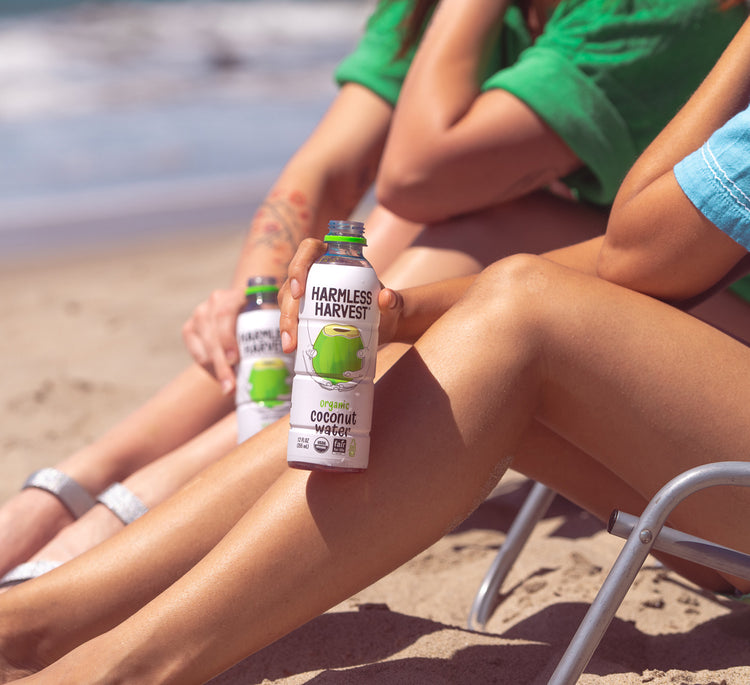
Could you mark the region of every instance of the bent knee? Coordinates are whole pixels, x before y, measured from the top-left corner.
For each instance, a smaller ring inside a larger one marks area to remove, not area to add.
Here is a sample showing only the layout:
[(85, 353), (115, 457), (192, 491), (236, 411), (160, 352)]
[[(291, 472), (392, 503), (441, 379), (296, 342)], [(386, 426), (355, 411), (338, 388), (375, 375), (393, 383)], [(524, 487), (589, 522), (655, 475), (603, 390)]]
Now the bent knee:
[(571, 274), (567, 268), (536, 255), (517, 254), (494, 263), (482, 271), (473, 287), (475, 303), (487, 318), (502, 327), (511, 327), (531, 338), (543, 333), (548, 323), (555, 321), (559, 314), (565, 314), (560, 305), (566, 299), (559, 296), (566, 288), (566, 274)]
[(537, 255), (521, 253), (499, 260), (483, 270), (478, 279), (478, 284), (500, 297), (504, 298), (515, 297), (523, 299), (529, 296), (537, 297), (561, 279), (566, 268)]

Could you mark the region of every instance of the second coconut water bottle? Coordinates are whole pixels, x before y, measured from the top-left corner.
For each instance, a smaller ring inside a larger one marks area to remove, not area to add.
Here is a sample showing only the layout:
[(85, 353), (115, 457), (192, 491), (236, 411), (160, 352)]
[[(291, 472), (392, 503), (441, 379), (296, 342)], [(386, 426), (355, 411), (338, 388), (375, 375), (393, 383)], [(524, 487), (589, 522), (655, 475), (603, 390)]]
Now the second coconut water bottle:
[(282, 352), (279, 328), (280, 313), (277, 302), (278, 287), (273, 277), (256, 277), (249, 279), (246, 290), (246, 303), (237, 320), (236, 331), (240, 357), (237, 367), (236, 404), (237, 412), (238, 444), (288, 413), (291, 389), (292, 363), (291, 356)]
[(326, 240), (328, 251), (311, 267), (300, 306), (297, 349), (294, 371), (288, 445), (288, 464), (293, 467), (314, 470), (357, 472), (366, 469), (368, 463), (379, 315), (377, 301), (380, 285), (374, 270), (364, 257), (362, 251), (366, 243), (363, 223), (350, 221), (330, 221)]

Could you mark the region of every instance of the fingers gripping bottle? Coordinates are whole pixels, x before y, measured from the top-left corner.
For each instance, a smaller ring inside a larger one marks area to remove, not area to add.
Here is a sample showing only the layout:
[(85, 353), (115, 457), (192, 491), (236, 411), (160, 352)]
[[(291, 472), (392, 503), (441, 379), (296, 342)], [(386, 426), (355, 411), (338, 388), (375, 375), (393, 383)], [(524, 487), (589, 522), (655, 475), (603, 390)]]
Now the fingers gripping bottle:
[(240, 355), (240, 360), (237, 366), (237, 378), (235, 398), (237, 413), (238, 443), (244, 442), (249, 437), (288, 413), (290, 404), (292, 371), (293, 367), (291, 355), (282, 353), (279, 326), (280, 314), (277, 302), (278, 287), (273, 277), (256, 277), (249, 279), (246, 291), (246, 303), (237, 319), (236, 332)]
[(288, 445), (288, 464), (296, 468), (344, 472), (357, 472), (366, 469), (368, 463), (379, 314), (377, 299), (380, 286), (377, 276), (361, 252), (366, 244), (363, 223), (348, 221), (330, 221), (326, 240), (329, 250), (311, 267), (300, 307)]

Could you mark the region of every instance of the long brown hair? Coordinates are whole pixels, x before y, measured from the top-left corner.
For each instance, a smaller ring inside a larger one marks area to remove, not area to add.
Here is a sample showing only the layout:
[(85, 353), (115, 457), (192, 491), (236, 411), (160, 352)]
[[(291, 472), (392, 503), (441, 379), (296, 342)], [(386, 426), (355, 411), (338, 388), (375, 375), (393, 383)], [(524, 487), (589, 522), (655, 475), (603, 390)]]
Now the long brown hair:
[(418, 42), (432, 11), (438, 0), (415, 0), (413, 9), (410, 13), (406, 15), (402, 23), (403, 36), (397, 57), (403, 57)]

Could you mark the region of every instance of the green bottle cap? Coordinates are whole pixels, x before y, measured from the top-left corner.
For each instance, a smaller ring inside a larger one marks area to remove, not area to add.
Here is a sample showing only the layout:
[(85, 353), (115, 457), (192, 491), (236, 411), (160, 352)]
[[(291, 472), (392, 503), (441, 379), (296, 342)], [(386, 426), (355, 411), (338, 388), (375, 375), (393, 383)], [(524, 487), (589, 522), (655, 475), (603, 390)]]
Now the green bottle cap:
[(247, 286), (245, 290), (245, 295), (247, 296), (258, 293), (270, 292), (277, 293), (279, 289), (278, 286), (270, 284), (260, 284), (258, 285)]
[(339, 242), (356, 243), (366, 245), (367, 243), (366, 239), (362, 236), (334, 235), (326, 235), (324, 238), (324, 242)]

